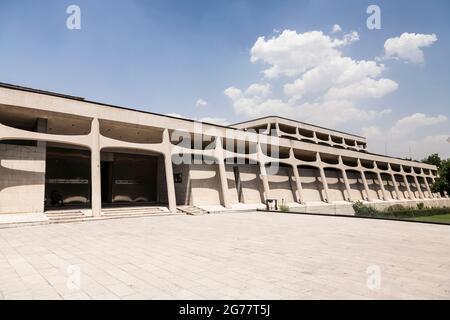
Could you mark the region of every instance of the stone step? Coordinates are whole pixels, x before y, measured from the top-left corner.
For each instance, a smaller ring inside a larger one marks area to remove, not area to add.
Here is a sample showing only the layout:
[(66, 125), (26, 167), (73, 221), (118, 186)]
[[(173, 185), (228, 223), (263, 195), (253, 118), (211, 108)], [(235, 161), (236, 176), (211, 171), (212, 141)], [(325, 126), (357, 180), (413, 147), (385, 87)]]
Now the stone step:
[(77, 210), (70, 210), (66, 211), (52, 211), (46, 212), (46, 216), (48, 217), (50, 223), (63, 222), (68, 222), (79, 221), (77, 220), (83, 221), (86, 217), (81, 211)]
[(117, 216), (128, 216), (147, 215), (151, 215), (156, 214), (167, 213), (169, 212), (161, 210), (157, 211), (156, 210), (154, 211), (145, 211), (127, 212), (102, 212), (102, 216), (108, 217)]
[(50, 219), (67, 218), (77, 217), (81, 218), (86, 216), (85, 215), (81, 213), (78, 214), (72, 213), (68, 214), (47, 214), (47, 217)]
[(90, 218), (85, 217), (83, 218), (65, 219), (51, 219), (50, 218), (49, 223), (54, 224), (66, 223), (83, 222), (90, 219)]
[(181, 206), (177, 207), (178, 210), (179, 211), (188, 215), (199, 215), (208, 214), (209, 212), (198, 207), (194, 206)]
[(165, 210), (160, 207), (135, 207), (130, 208), (110, 208), (102, 209), (103, 214), (104, 213), (115, 212), (130, 212), (149, 211), (163, 211)]

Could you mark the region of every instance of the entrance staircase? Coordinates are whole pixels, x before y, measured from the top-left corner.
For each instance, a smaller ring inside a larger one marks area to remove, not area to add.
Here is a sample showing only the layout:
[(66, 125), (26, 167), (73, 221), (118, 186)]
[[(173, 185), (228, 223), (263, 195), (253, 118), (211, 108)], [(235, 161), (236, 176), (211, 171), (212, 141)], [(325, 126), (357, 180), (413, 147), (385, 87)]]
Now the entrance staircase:
[(153, 206), (151, 207), (125, 207), (107, 208), (103, 208), (100, 217), (95, 217), (87, 216), (80, 210), (70, 210), (48, 211), (45, 213), (49, 220), (49, 223), (66, 223), (98, 220), (109, 219), (128, 218), (133, 217), (142, 217), (154, 215), (169, 214), (171, 213), (166, 208), (162, 207), (157, 207)]
[(92, 218), (86, 216), (81, 212), (83, 211), (75, 210), (66, 210), (62, 211), (52, 211), (46, 212), (46, 214), (49, 220), (49, 223), (62, 223), (79, 222), (87, 220)]
[(178, 206), (177, 208), (179, 212), (185, 213), (185, 214), (194, 216), (199, 215), (208, 214), (209, 212), (205, 210), (195, 206)]
[(145, 216), (154, 215), (166, 214), (170, 213), (165, 207), (159, 207), (152, 206), (148, 207), (128, 207), (106, 208), (102, 209), (102, 218), (112, 218), (133, 217), (141, 217)]

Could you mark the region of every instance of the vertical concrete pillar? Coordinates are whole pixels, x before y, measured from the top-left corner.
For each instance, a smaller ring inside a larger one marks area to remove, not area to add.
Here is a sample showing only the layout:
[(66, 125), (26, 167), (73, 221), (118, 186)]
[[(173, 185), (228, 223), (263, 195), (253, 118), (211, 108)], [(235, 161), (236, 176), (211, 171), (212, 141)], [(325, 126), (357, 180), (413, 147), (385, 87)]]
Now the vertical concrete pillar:
[(408, 179), (407, 180), (407, 175), (405, 174), (403, 174), (404, 181), (409, 195), (409, 199), (414, 200), (415, 198), (415, 197), (411, 190)]
[(315, 131), (313, 131), (313, 139), (315, 143), (318, 143), (318, 140), (317, 135)]
[(263, 183), (264, 195), (264, 203), (268, 202), (267, 201), (270, 197), (270, 188), (266, 171), (265, 164), (264, 156), (262, 152), (260, 143), (258, 142), (257, 146), (258, 160), (260, 167), (260, 176)]
[(267, 125), (266, 132), (267, 130), (267, 135), (271, 135), (271, 124), (270, 121)]
[(428, 182), (428, 180), (422, 169), (422, 172), (426, 187), (428, 193), (428, 197), (432, 199), (433, 197), (434, 199), (434, 196), (431, 190), (431, 188)]
[(391, 179), (392, 179), (395, 190), (397, 200), (401, 200), (399, 188), (398, 183), (396, 179), (395, 174), (391, 174), (393, 173), (389, 174), (391, 175)]
[[(42, 200), (40, 204), (39, 211), (40, 212), (44, 212), (45, 208), (45, 191), (46, 169), (46, 162), (47, 154), (46, 156), (47, 147), (46, 149), (47, 143), (44, 141), (38, 141), (37, 144), (37, 148), (40, 153), (42, 153), (43, 157), (42, 156), (41, 161), (43, 161), (43, 174), (40, 179), (40, 183), (43, 187), (39, 189), (40, 197)], [(37, 122), (36, 123), (36, 131), (40, 133), (47, 133), (47, 128), (48, 120), (44, 118), (38, 118)]]
[(347, 201), (352, 202), (351, 191), (349, 182), (348, 177), (346, 171), (346, 169), (341, 169), (343, 178), (344, 179), (344, 183), (346, 188), (347, 196)]
[(276, 132), (276, 136), (279, 137), (281, 136), (281, 132), (280, 127), (278, 121), (275, 123)]
[(323, 166), (322, 167), (322, 162), (319, 151), (316, 154), (316, 160), (319, 166), (319, 169), (323, 187), (325, 194), (325, 202), (330, 203), (331, 203), (331, 201), (329, 197), (329, 190), (325, 172)]
[[(47, 128), (48, 120), (44, 118), (38, 118), (37, 122), (36, 123), (36, 131), (40, 133), (47, 133)], [(38, 141), (37, 144), (37, 146), (42, 148), (46, 148), (46, 142), (44, 141)]]
[(376, 172), (377, 176), (380, 186), (383, 196), (383, 200), (386, 201), (388, 201), (387, 192), (384, 186), (384, 181), (383, 183), (382, 177), (380, 173), (380, 172), (376, 171), (378, 172)]
[(420, 199), (424, 199), (424, 195), (420, 184), (419, 182), (416, 174), (413, 175), (415, 184), (417, 189), (418, 190)]
[(370, 195), (369, 190), (368, 184), (367, 181), (364, 170), (361, 170), (360, 172), (363, 183), (365, 190), (367, 198), (366, 200), (370, 202), (374, 201), (373, 200)]
[(166, 151), (164, 155), (164, 161), (165, 169), (166, 181), (168, 200), (168, 207), (170, 212), (176, 212), (176, 197), (174, 181), (173, 173), (172, 156), (172, 148), (168, 129), (165, 129), (163, 133), (163, 143), (166, 147)]
[(325, 193), (325, 202), (331, 203), (329, 196), (329, 190), (324, 169), (321, 165), (319, 168), (319, 169), (322, 182), (324, 191)]
[(298, 140), (301, 140), (300, 131), (299, 133), (299, 129), (300, 128), (296, 127), (295, 135)]
[(367, 181), (364, 170), (361, 163), (361, 161), (358, 157), (357, 162), (359, 169), (360, 167), (360, 172), (361, 178), (363, 182), (364, 188), (366, 193), (367, 201), (372, 202), (371, 195), (370, 197), (369, 189)]
[(270, 189), (267, 174), (264, 162), (260, 162), (260, 168), (261, 178), (263, 183), (264, 195), (264, 201), (266, 202), (270, 197)]
[(297, 165), (292, 165), (294, 176), (296, 182), (296, 186), (297, 190), (296, 197), (297, 202), (301, 204), (304, 204), (303, 195), (303, 191), (301, 183)]
[(97, 118), (93, 118), (91, 126), (91, 164), (91, 201), (92, 213), (95, 218), (101, 216), (101, 179), (100, 156), (100, 149), (99, 140), (100, 136), (99, 121)]
[(226, 208), (231, 208), (231, 205), (229, 200), (228, 191), (228, 185), (226, 173), (226, 169), (224, 161), (224, 157), (221, 137), (216, 137), (215, 141), (216, 141), (215, 151), (216, 159), (219, 169), (219, 173), (221, 184), (221, 188), (223, 201), (222, 205)]

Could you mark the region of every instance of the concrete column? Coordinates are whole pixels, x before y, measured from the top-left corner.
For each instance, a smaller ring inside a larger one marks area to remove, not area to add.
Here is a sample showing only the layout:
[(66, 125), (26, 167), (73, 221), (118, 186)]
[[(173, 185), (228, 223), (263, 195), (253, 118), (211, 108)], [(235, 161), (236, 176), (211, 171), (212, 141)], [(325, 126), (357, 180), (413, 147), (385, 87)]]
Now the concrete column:
[(351, 191), (349, 182), (348, 177), (346, 171), (346, 169), (341, 169), (343, 178), (344, 179), (344, 183), (346, 188), (347, 196), (347, 201), (352, 202)]
[(391, 178), (393, 182), (396, 194), (397, 200), (401, 200), (399, 188), (395, 175), (391, 173)]
[(415, 197), (411, 190), (408, 179), (407, 178), (406, 174), (403, 174), (405, 185), (406, 183), (406, 187), (409, 195), (409, 197), (412, 201), (413, 199), (414, 201)]
[(95, 218), (101, 216), (101, 179), (100, 156), (100, 152), (99, 139), (100, 135), (99, 126), (99, 121), (96, 117), (92, 120), (91, 131), (91, 139), (92, 137), (91, 146), (91, 199), (92, 213)]
[(276, 136), (279, 137), (281, 136), (281, 131), (279, 125), (279, 124), (277, 121), (275, 124), (276, 132)]
[(229, 200), (228, 191), (228, 185), (226, 173), (226, 167), (225, 167), (223, 151), (222, 144), (222, 140), (220, 137), (216, 137), (215, 142), (216, 140), (216, 153), (216, 159), (219, 169), (219, 173), (221, 184), (221, 188), (223, 201), (222, 205), (226, 208), (231, 208), (231, 205)]
[[(47, 128), (48, 120), (44, 118), (39, 118), (36, 123), (36, 131), (42, 133), (47, 133)], [(44, 141), (38, 141), (37, 144), (37, 146), (42, 148), (46, 148), (46, 142)]]
[(267, 135), (271, 135), (271, 125), (270, 121), (267, 125), (267, 130), (266, 128), (267, 134)]
[(434, 199), (434, 196), (431, 190), (431, 188), (428, 182), (428, 180), (426, 176), (422, 177), (424, 178), (425, 183), (428, 194), (428, 197), (432, 199), (433, 197)]
[(383, 197), (385, 201), (388, 201), (387, 192), (384, 186), (384, 185), (381, 174), (378, 171), (376, 172), (377, 176), (380, 186), (380, 187), (382, 191)]
[(424, 199), (424, 195), (420, 184), (416, 175), (414, 173), (414, 181), (416, 185), (417, 191), (418, 189), (420, 199)]
[(319, 164), (319, 169), (325, 195), (325, 202), (331, 203), (329, 196), (329, 191), (328, 184), (326, 179), (326, 175), (323, 167), (321, 161), (320, 153), (316, 153), (316, 159)]
[(360, 172), (363, 183), (366, 193), (367, 198), (366, 200), (370, 202), (374, 201), (373, 200), (370, 195), (369, 190), (369, 189), (367, 181), (365, 174), (365, 173), (362, 169)]
[(168, 129), (165, 129), (163, 133), (163, 142), (166, 147), (166, 151), (164, 155), (164, 160), (166, 180), (168, 200), (168, 206), (170, 212), (176, 212), (177, 210), (176, 197), (174, 181), (173, 173), (172, 156), (172, 148)]
[(318, 143), (318, 140), (317, 135), (315, 131), (313, 131), (313, 139), (315, 143)]
[[(342, 156), (339, 156), (339, 164), (341, 167), (342, 176), (344, 180), (344, 182), (346, 189), (347, 195), (347, 199), (344, 199), (350, 202), (352, 202), (351, 191), (349, 182), (345, 167), (344, 163), (343, 162)], [(343, 141), (344, 143), (344, 138)]]
[(298, 203), (303, 204), (304, 204), (303, 195), (303, 191), (301, 183), (297, 165), (292, 165), (292, 167), (296, 183), (297, 192), (296, 195), (296, 199)]
[(295, 134), (297, 139), (300, 140), (301, 140), (300, 131), (299, 133), (299, 129), (300, 128), (296, 127), (296, 133)]
[(360, 171), (361, 179), (362, 179), (365, 190), (367, 197), (366, 201), (372, 202), (371, 195), (370, 197), (369, 189), (367, 181), (364, 170), (363, 171), (361, 161), (358, 157), (357, 161), (359, 169), (360, 167)]
[(260, 163), (260, 168), (261, 178), (263, 183), (264, 193), (264, 202), (266, 202), (270, 197), (270, 189), (265, 166), (265, 163), (261, 162)]
[(258, 160), (260, 167), (260, 176), (263, 183), (264, 195), (264, 203), (268, 202), (267, 201), (270, 197), (270, 188), (267, 176), (267, 174), (265, 166), (265, 162), (261, 148), (260, 144), (258, 141), (257, 148), (258, 156)]

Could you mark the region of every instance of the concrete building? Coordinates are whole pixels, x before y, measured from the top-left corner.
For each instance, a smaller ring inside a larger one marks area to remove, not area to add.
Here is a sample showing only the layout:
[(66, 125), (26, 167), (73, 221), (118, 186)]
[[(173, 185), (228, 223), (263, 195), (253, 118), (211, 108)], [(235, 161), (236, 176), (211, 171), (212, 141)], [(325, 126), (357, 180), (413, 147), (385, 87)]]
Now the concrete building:
[(419, 201), (431, 206), (449, 205), (448, 196), (431, 193), (430, 186), (437, 175), (436, 166), (368, 153), (364, 137), (277, 117), (268, 117), (228, 126), (220, 126), (93, 102), (82, 98), (0, 83), (0, 214), (23, 213), (42, 213), (53, 210), (80, 208), (85, 216), (100, 217), (110, 208), (121, 206), (151, 206), (174, 212), (185, 207), (236, 209), (263, 206), (267, 199), (276, 199), (289, 205), (293, 210), (308, 211), (321, 207), (326, 212), (331, 204), (350, 207), (351, 202), (359, 200), (383, 207), (397, 203), (414, 205)]

